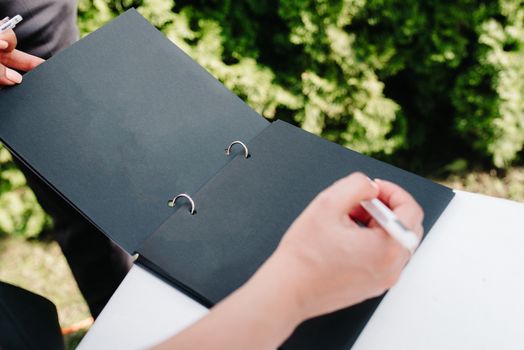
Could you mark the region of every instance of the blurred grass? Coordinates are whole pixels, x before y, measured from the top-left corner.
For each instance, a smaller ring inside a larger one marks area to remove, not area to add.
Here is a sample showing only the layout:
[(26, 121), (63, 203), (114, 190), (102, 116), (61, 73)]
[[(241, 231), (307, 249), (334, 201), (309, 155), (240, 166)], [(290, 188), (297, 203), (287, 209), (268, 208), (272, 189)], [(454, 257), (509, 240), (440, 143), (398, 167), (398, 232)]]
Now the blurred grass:
[[(91, 316), (88, 308), (80, 293), (64, 257), (58, 245), (54, 242), (49, 242), (33, 239), (29, 240), (13, 235), (0, 235), (0, 280), (16, 285), (48, 298), (57, 306), (60, 324), (62, 328), (69, 327)], [(64, 337), (69, 349), (74, 349), (87, 330), (83, 330)]]
[(84, 329), (64, 336), (64, 340), (67, 349), (72, 350), (77, 348), (85, 334), (86, 334), (88, 329)]
[(447, 178), (438, 182), (455, 189), (484, 194), (496, 197), (509, 199), (517, 201), (524, 202), (524, 167), (515, 167), (504, 171), (494, 169), (488, 172), (484, 171), (474, 171), (457, 175), (451, 175)]

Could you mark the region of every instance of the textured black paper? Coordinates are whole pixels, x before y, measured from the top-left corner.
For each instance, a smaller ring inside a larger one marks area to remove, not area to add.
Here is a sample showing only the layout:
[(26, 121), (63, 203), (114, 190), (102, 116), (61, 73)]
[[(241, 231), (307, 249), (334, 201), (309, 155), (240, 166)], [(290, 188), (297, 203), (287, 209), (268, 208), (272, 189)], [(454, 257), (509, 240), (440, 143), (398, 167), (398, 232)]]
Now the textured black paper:
[(269, 123), (251, 109), (167, 39), (134, 10), (130, 10), (109, 24), (67, 49), (25, 76), (23, 85), (0, 91), (0, 103), (5, 113), (1, 115), (0, 138), (11, 150), (108, 236), (130, 253), (174, 211), (167, 206), (167, 201), (180, 192), (193, 193), (228, 161), (221, 151), (236, 138), (251, 139)]
[[(270, 125), (248, 144), (251, 156), (247, 159), (239, 155), (226, 166), (194, 196), (197, 209), (196, 215), (190, 215), (187, 206), (183, 206), (156, 231), (138, 251), (145, 257), (145, 264), (159, 271), (166, 278), (209, 305), (215, 304), (242, 285), (273, 252), (286, 229), (317, 194), (338, 179), (356, 171), (362, 171), (372, 178), (379, 178), (394, 181), (410, 192), (425, 210), (424, 229), (428, 232), (452, 198), (454, 193), (447, 188), (387, 164), (362, 155), (317, 137), (280, 120)], [(351, 346), (378, 303), (377, 299), (370, 302), (304, 324), (288, 342), (283, 349), (343, 349)]]
[[(0, 103), (6, 112), (1, 116), (0, 139), (51, 187), (109, 237), (129, 252), (140, 251), (142, 264), (207, 305), (213, 305), (244, 283), (272, 252), (289, 225), (317, 193), (337, 179), (357, 170), (374, 177), (393, 180), (409, 190), (423, 206), (426, 214), (424, 225), (427, 232), (453, 196), (452, 191), (414, 175), (343, 148), (282, 122), (268, 123), (170, 42), (135, 11), (131, 10), (26, 75), (22, 85), (0, 91)], [(329, 316), (306, 322), (284, 346), (290, 349), (341, 349), (350, 346), (378, 303), (374, 300)], [(182, 201), (176, 208), (168, 208), (167, 201), (182, 191), (194, 195), (198, 213), (191, 216)], [(249, 159), (224, 155), (224, 148), (235, 139), (248, 143), (252, 155)]]

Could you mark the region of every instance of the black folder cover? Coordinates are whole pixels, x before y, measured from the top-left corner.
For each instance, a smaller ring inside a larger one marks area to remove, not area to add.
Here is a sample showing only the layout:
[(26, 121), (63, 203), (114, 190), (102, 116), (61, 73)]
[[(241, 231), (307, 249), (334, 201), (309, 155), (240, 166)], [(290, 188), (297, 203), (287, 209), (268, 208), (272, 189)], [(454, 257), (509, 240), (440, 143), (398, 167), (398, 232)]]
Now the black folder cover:
[[(284, 122), (276, 121), (266, 128), (247, 145), (251, 156), (246, 160), (241, 153), (193, 196), (198, 209), (197, 215), (191, 215), (188, 210), (177, 210), (139, 249), (144, 263), (155, 271), (160, 271), (168, 280), (177, 285), (205, 304), (213, 305), (242, 285), (273, 252), (287, 228), (317, 194), (338, 179), (354, 171), (363, 171), (371, 177), (393, 180), (409, 191), (425, 209), (424, 229), (428, 232), (452, 196), (452, 192), (446, 188), (387, 164), (367, 157), (315, 136)], [(303, 324), (301, 329), (289, 339), (284, 349), (345, 349), (351, 346), (380, 300), (376, 299), (356, 308), (350, 308)]]
[(141, 242), (173, 213), (166, 203), (178, 192), (193, 193), (228, 161), (218, 149), (224, 149), (224, 142), (238, 138), (248, 141), (269, 124), (160, 33), (135, 11), (131, 10), (111, 23), (90, 35), (28, 74), (21, 85), (0, 91), (2, 105), (7, 111), (1, 118), (0, 139), (36, 172), (108, 236), (132, 254)]
[[(0, 102), (7, 111), (2, 117), (0, 139), (24, 162), (66, 200), (108, 236), (130, 253), (139, 252), (141, 263), (185, 292), (209, 306), (218, 302), (247, 280), (271, 253), (288, 226), (314, 196), (337, 179), (357, 170), (369, 175), (397, 182), (413, 194), (425, 210), (424, 228), (428, 232), (454, 195), (451, 190), (412, 174), (341, 147), (280, 121), (270, 124), (230, 92), (140, 16), (136, 11), (131, 10), (29, 73), (22, 85), (0, 91)], [(343, 349), (351, 346), (379, 302), (375, 299), (351, 308), (304, 323), (284, 345), (284, 349)], [(198, 212), (191, 216), (184, 204), (171, 208), (166, 204), (174, 195), (185, 192), (193, 196)], [(233, 140), (242, 140), (250, 148), (251, 158), (224, 155), (224, 148)]]

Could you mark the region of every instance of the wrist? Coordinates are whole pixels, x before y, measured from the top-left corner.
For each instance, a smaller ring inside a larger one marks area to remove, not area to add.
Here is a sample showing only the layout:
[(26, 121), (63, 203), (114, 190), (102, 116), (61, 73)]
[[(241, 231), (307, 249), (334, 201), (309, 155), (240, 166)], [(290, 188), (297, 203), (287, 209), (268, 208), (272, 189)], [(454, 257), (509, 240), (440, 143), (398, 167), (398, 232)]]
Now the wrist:
[(252, 288), (258, 290), (261, 294), (261, 298), (265, 300), (261, 305), (274, 310), (273, 320), (276, 318), (283, 321), (282, 326), (288, 326), (291, 332), (295, 328), (307, 318), (306, 306), (303, 289), (303, 285), (304, 279), (297, 262), (293, 257), (288, 254), (284, 254), (277, 249), (277, 250), (266, 262), (245, 286), (247, 288)]

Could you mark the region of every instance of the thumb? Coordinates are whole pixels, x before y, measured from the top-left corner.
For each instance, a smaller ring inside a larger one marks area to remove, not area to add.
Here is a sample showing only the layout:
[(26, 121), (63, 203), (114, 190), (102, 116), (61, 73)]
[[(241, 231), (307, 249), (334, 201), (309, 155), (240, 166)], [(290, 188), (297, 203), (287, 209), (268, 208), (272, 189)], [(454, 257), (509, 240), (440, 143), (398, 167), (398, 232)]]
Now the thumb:
[(7, 43), (7, 47), (3, 47), (2, 51), (7, 52), (11, 52), (16, 48), (17, 44), (17, 39), (15, 34), (13, 30), (11, 28), (10, 30), (0, 33), (0, 41), (4, 42), (3, 43), (2, 46), (5, 46)]

